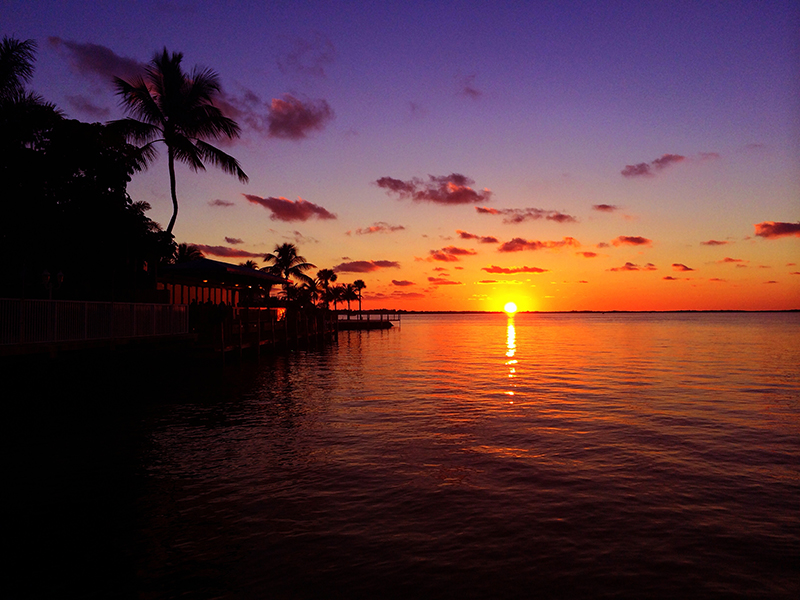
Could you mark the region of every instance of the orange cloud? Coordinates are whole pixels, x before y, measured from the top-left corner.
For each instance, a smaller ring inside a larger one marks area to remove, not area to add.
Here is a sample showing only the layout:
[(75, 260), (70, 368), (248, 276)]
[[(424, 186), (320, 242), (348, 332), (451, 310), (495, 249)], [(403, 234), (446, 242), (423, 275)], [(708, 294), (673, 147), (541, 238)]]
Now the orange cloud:
[(512, 224), (521, 223), (526, 221), (544, 219), (561, 223), (568, 222), (577, 222), (577, 218), (562, 212), (531, 207), (520, 209), (498, 209), (483, 207), (476, 207), (476, 211), (481, 214), (504, 215), (503, 223)]
[(620, 236), (616, 238), (610, 242), (616, 247), (623, 245), (631, 245), (635, 246), (646, 245), (648, 246), (652, 244), (652, 240), (641, 236)]
[(761, 237), (768, 239), (773, 239), (782, 237), (793, 236), (800, 237), (800, 221), (796, 223), (766, 221), (761, 223), (755, 224), (755, 235)]
[[(355, 234), (362, 235), (376, 233), (387, 233), (405, 230), (405, 227), (401, 225), (391, 225), (385, 222), (377, 222), (370, 226), (365, 228), (359, 228), (355, 230)], [(348, 230), (347, 235), (351, 234)]]
[(331, 213), (324, 208), (320, 206), (300, 198), (296, 201), (291, 201), (282, 197), (270, 197), (264, 198), (250, 194), (243, 194), (246, 199), (250, 202), (262, 206), (272, 212), (271, 219), (285, 221), (306, 221), (314, 217), (324, 220), (338, 218), (335, 214)]
[(481, 270), (491, 273), (509, 274), (524, 273), (541, 273), (548, 272), (548, 269), (546, 269), (535, 267), (526, 267), (528, 266), (507, 268), (492, 265), (491, 267), (485, 267)]
[(199, 244), (190, 244), (201, 250), (205, 254), (221, 257), (234, 258), (263, 258), (264, 254), (250, 252), (240, 249), (232, 248), (224, 246), (218, 246)]
[(405, 287), (409, 286), (416, 285), (414, 282), (406, 280), (392, 280), (392, 285), (400, 287)]
[(439, 286), (440, 285), (463, 285), (461, 282), (449, 280), (448, 279), (432, 277), (428, 277), (428, 281), (433, 285)]
[(478, 241), (481, 243), (497, 243), (499, 242), (498, 238), (491, 236), (481, 236), (473, 234), (460, 230), (455, 231), (461, 239), (473, 239)]
[(687, 266), (683, 264), (677, 263), (673, 263), (672, 266), (673, 270), (683, 272), (694, 271), (694, 269)]
[(567, 246), (580, 247), (580, 243), (572, 237), (566, 237), (561, 241), (531, 241), (517, 237), (501, 245), (498, 249), (499, 252), (516, 252), (526, 250), (552, 249)]
[(712, 239), (707, 241), (701, 242), (701, 245), (714, 246), (728, 245), (731, 242), (725, 241), (721, 241)]
[(431, 250), (429, 260), (444, 262), (459, 262), (459, 256), (477, 255), (477, 251), (453, 246), (448, 246), (439, 250)]
[(584, 257), (585, 258), (593, 258), (598, 256), (597, 253), (589, 251), (584, 251), (586, 252), (582, 252), (576, 253), (579, 255)]
[(653, 271), (658, 269), (652, 263), (648, 263), (641, 267), (638, 265), (630, 262), (626, 262), (623, 266), (607, 269), (612, 272), (627, 271)]

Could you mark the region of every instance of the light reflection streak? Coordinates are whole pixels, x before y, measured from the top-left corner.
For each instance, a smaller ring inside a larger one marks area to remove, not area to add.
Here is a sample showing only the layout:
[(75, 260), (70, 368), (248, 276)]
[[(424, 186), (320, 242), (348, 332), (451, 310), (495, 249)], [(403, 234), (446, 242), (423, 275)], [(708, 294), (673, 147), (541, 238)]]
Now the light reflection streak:
[[(506, 342), (507, 348), (506, 357), (509, 359), (504, 363), (508, 368), (508, 378), (513, 380), (516, 376), (516, 366), (519, 361), (515, 358), (516, 348), (516, 334), (513, 314), (508, 314), (507, 333), (507, 340)], [(510, 390), (504, 393), (509, 396), (514, 396), (514, 390)], [(516, 388), (516, 385), (512, 383), (512, 387)]]

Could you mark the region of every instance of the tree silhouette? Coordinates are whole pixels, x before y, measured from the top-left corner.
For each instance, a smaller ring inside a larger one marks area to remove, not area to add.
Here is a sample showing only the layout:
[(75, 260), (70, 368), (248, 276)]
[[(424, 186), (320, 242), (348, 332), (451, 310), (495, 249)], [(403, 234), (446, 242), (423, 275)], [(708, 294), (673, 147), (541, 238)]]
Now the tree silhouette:
[(263, 269), (272, 274), (286, 279), (288, 283), (284, 285), (284, 292), (289, 298), (292, 278), (309, 285), (314, 283), (313, 279), (304, 272), (316, 266), (308, 262), (304, 257), (299, 255), (296, 245), (291, 243), (284, 243), (276, 246), (273, 252), (265, 255), (264, 262), (273, 263)]
[(175, 171), (175, 160), (186, 163), (193, 171), (205, 170), (205, 160), (245, 182), (249, 180), (236, 159), (210, 144), (204, 139), (235, 138), (241, 133), (238, 124), (224, 115), (213, 103), (214, 98), (221, 90), (217, 74), (209, 69), (194, 68), (187, 74), (181, 69), (182, 53), (170, 54), (165, 47), (162, 52), (156, 54), (146, 69), (145, 76), (131, 82), (115, 77), (115, 85), (123, 106), (132, 117), (116, 121), (114, 125), (120, 127), (132, 142), (144, 144), (142, 149), (147, 160), (151, 161), (156, 157), (155, 143), (162, 142), (167, 146), (171, 196), (173, 205), (173, 213), (165, 233), (171, 236), (178, 212)]
[(322, 297), (326, 307), (327, 307), (330, 297), (329, 291), (332, 283), (337, 280), (337, 274), (331, 269), (320, 269), (317, 274), (317, 282), (322, 291)]
[(204, 258), (204, 254), (197, 246), (185, 243), (181, 243), (176, 247), (172, 262), (175, 264), (185, 263)]
[(366, 283), (362, 280), (359, 279), (354, 281), (352, 285), (355, 289), (357, 293), (359, 305), (359, 313), (362, 309), (361, 305), (362, 297), (362, 290), (366, 288)]

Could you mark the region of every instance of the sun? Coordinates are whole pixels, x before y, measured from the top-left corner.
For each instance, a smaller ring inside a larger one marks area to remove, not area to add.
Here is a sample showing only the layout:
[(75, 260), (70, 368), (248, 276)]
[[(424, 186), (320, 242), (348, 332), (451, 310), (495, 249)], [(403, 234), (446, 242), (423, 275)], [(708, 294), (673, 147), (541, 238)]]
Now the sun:
[(509, 302), (505, 304), (504, 309), (506, 313), (511, 314), (517, 312), (517, 305), (513, 302)]

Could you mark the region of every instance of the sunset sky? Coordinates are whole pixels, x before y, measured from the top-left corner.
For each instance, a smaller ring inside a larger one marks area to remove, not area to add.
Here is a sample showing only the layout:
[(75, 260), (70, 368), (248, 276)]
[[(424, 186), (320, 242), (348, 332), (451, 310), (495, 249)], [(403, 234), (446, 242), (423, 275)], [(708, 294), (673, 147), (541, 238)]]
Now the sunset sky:
[[(183, 52), (186, 71), (197, 65), (217, 70), (224, 88), (219, 106), (243, 127), (241, 139), (220, 146), (239, 159), (251, 182), (245, 184), (215, 168), (198, 174), (179, 166), (176, 241), (199, 245), (208, 257), (235, 263), (261, 258), (278, 244), (291, 241), (318, 268), (335, 268), (341, 283), (364, 279), (364, 307), (430, 310), (500, 310), (509, 300), (526, 310), (800, 309), (800, 10), (793, 0), (704, 2), (243, 2), (228, 3), (193, 1), (68, 2), (0, 1), (2, 35), (37, 41), (36, 70), (30, 87), (75, 119), (103, 122), (123, 117), (111, 82), (114, 75), (129, 79), (162, 48)], [(151, 203), (150, 217), (165, 227), (172, 212), (164, 149), (160, 158), (128, 186), (133, 200)]]

